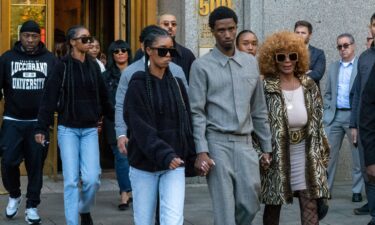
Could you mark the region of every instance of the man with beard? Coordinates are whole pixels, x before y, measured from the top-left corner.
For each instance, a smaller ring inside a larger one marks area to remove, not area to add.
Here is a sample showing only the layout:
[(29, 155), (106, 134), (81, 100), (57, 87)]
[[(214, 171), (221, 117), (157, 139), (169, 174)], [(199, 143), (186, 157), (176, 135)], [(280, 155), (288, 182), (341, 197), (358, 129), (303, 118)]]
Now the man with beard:
[(49, 78), (58, 59), (52, 53), (47, 50), (45, 46), (41, 41), (40, 29), (38, 24), (34, 21), (30, 20), (24, 23), (20, 29), (20, 41), (16, 42), (13, 48), (2, 55), (0, 62), (0, 88), (4, 94), (5, 104), (3, 122), (0, 135), (0, 142), (2, 154), (1, 169), (3, 185), (9, 193), (9, 200), (5, 212), (6, 218), (11, 219), (15, 217), (21, 202), (20, 177), (19, 165), (24, 159), (28, 178), (26, 201), (25, 221), (31, 224), (39, 224), (41, 221), (37, 208), (40, 203), (40, 196), (43, 178), (43, 166), (47, 151), (48, 146), (41, 145), (35, 142), (34, 137), (34, 129), (37, 123), (37, 117), (39, 106), (47, 79)]
[(202, 176), (207, 176), (208, 186), (213, 203), (214, 221), (215, 225), (246, 225), (251, 223), (259, 209), (260, 180), (258, 155), (252, 146), (252, 140), (251, 133), (254, 132), (258, 136), (260, 145), (263, 151), (262, 164), (266, 163), (268, 167), (271, 160), (271, 135), (268, 120), (268, 115), (262, 83), (259, 76), (259, 71), (255, 57), (235, 49), (235, 43), (238, 19), (234, 11), (226, 7), (218, 7), (209, 15), (209, 25), (216, 40), (216, 44), (212, 51), (198, 59), (192, 65), (190, 76), (189, 96), (191, 103), (194, 137), (198, 156), (195, 165)]

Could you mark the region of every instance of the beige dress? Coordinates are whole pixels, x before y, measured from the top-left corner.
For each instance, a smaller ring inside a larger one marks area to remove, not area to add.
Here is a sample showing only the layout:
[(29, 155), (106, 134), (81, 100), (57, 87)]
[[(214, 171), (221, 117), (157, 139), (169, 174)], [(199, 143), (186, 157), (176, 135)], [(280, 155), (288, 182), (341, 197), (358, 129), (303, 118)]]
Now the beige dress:
[[(302, 85), (296, 89), (291, 91), (283, 90), (282, 91), (287, 109), (289, 129), (292, 131), (299, 130), (305, 127), (307, 123), (307, 112), (303, 92)], [(290, 156), (291, 174), (291, 178), (290, 182), (292, 191), (302, 190), (306, 189), (306, 185), (305, 174), (306, 169), (305, 165), (306, 163), (306, 159), (305, 150), (306, 152), (305, 139), (303, 141), (297, 144), (290, 144)]]

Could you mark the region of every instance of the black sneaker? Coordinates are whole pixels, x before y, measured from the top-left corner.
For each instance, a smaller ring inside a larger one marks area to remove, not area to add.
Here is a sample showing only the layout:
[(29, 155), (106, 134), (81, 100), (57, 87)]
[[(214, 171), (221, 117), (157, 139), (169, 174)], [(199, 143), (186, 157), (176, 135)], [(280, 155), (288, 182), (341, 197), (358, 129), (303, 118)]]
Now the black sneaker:
[(93, 225), (93, 220), (92, 222), (91, 214), (89, 213), (82, 213), (80, 214), (81, 220), (81, 225)]
[(359, 208), (355, 208), (353, 211), (355, 215), (369, 215), (370, 213), (368, 203), (366, 203), (366, 204)]

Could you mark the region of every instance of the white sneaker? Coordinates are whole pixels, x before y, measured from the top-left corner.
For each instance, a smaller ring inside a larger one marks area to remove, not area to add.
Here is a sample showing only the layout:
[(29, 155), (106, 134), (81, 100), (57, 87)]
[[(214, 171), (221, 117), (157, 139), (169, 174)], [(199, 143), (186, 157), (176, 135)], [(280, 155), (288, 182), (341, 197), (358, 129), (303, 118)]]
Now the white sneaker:
[(29, 224), (36, 225), (34, 224), (39, 224), (41, 223), (41, 219), (39, 215), (38, 214), (38, 209), (36, 208), (27, 208), (25, 212), (25, 221)]
[(11, 219), (17, 215), (19, 206), (20, 206), (21, 202), (21, 196), (17, 198), (13, 198), (9, 197), (8, 204), (6, 208), (5, 214), (8, 219)]

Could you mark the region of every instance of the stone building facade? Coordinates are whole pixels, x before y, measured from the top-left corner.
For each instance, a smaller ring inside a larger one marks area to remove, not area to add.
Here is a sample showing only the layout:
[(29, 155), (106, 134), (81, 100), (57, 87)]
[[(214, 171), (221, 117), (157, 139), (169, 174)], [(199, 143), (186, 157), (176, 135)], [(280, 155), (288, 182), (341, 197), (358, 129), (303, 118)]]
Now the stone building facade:
[[(327, 61), (327, 70), (330, 63), (339, 59), (338, 52), (336, 48), (336, 37), (340, 34), (346, 32), (353, 34), (356, 42), (356, 51), (358, 56), (365, 48), (366, 38), (371, 15), (375, 12), (375, 0), (357, 0), (353, 1), (337, 0), (231, 0), (159, 0), (158, 5), (158, 14), (168, 12), (176, 15), (179, 25), (177, 40), (193, 51), (195, 55), (205, 52), (204, 49), (210, 47), (207, 43), (207, 37), (201, 33), (204, 28), (204, 21), (207, 21), (208, 15), (202, 15), (201, 11), (205, 11), (206, 6), (226, 5), (230, 4), (237, 14), (239, 18), (238, 30), (247, 29), (253, 30), (257, 35), (261, 43), (266, 37), (274, 32), (282, 30), (288, 30), (293, 31), (294, 23), (298, 20), (306, 20), (312, 23), (313, 27), (313, 34), (310, 43), (315, 46), (324, 50)], [(345, 138), (340, 154), (340, 161), (336, 176), (336, 180), (351, 180), (351, 154), (348, 141)], [(325, 74), (321, 83), (321, 88), (323, 95), (325, 88)], [(211, 37), (211, 48), (214, 42)]]

